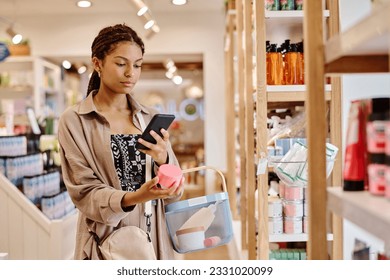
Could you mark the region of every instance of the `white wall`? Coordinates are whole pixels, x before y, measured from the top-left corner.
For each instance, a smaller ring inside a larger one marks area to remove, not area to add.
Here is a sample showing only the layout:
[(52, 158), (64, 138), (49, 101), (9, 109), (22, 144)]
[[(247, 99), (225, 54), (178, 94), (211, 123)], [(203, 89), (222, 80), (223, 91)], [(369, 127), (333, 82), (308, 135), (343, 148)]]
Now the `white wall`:
[[(347, 119), (351, 100), (373, 97), (383, 96), (390, 97), (390, 74), (375, 74), (365, 75), (357, 74), (355, 75), (344, 75), (342, 79), (343, 89), (343, 106), (342, 111), (343, 121), (342, 125), (343, 137), (343, 143), (345, 143), (345, 139), (347, 128)], [(383, 242), (355, 225), (345, 220), (344, 223), (344, 259), (351, 259), (351, 253), (353, 249), (355, 237), (363, 241), (368, 243), (372, 252), (383, 251), (384, 247)], [(340, 16), (341, 30), (346, 30), (360, 19), (370, 12), (370, 0), (340, 0)], [(342, 149), (344, 152), (345, 148)]]
[[(206, 164), (226, 170), (225, 106), (224, 97), (224, 56), (223, 49), (224, 45), (225, 19), (224, 11), (221, 3), (221, 10), (214, 12), (190, 13), (167, 13), (155, 15), (161, 29), (160, 33), (145, 41), (146, 49), (146, 55), (151, 54), (203, 54), (204, 62), (205, 122), (205, 144)], [(138, 18), (127, 13), (120, 14), (96, 15), (81, 16), (68, 15), (60, 16), (56, 15), (41, 17), (20, 17), (18, 21), (21, 27), (20, 31), (30, 40), (33, 55), (42, 56), (89, 56), (91, 42), (100, 29), (105, 26), (117, 23), (126, 23), (135, 29), (144, 37), (142, 25)]]

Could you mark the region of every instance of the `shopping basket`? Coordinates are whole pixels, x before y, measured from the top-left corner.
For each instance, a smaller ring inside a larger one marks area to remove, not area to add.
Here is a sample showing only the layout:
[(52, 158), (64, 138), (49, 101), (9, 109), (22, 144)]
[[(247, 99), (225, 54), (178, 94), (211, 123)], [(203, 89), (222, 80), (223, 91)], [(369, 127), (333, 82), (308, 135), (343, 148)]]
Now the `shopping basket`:
[(227, 243), (231, 240), (233, 235), (232, 224), (232, 220), (225, 178), (221, 171), (213, 167), (205, 166), (192, 168), (183, 170), (183, 174), (186, 173), (209, 169), (216, 171), (220, 175), (222, 182), (223, 192), (208, 195), (175, 202), (165, 206), (166, 219), (168, 231), (174, 247), (175, 251), (179, 253), (185, 253), (207, 249), (222, 245)]

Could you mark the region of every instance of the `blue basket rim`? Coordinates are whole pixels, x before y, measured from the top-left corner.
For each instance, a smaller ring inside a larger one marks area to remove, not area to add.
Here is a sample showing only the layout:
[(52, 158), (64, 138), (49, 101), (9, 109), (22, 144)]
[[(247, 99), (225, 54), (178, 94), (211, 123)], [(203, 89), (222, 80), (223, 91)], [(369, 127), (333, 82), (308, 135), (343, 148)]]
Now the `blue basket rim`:
[[(185, 200), (174, 202), (165, 206), (165, 211), (166, 213), (185, 209), (195, 206), (200, 206), (206, 203), (210, 203), (222, 200), (227, 200), (229, 199), (228, 194), (227, 192), (221, 192), (219, 193), (211, 194), (204, 196), (192, 198)], [(199, 200), (199, 203), (195, 202)]]

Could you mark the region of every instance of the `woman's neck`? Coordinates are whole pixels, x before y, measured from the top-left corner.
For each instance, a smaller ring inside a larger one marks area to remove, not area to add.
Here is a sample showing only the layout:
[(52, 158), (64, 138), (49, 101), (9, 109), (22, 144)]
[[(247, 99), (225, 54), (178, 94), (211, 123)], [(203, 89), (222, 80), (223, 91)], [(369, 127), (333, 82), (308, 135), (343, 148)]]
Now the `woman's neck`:
[(128, 112), (129, 110), (126, 94), (112, 94), (109, 96), (100, 91), (98, 91), (94, 97), (94, 101), (95, 105), (99, 112), (100, 111), (109, 111), (113, 110), (118, 111), (124, 111)]

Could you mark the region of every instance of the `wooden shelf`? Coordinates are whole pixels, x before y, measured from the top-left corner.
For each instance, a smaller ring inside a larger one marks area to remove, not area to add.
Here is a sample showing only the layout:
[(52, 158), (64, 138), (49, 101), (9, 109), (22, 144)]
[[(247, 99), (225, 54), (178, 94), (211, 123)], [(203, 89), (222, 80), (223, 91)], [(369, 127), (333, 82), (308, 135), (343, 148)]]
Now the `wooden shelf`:
[[(308, 234), (306, 233), (303, 233), (299, 234), (273, 234), (269, 235), (269, 242), (304, 242), (308, 241)], [(331, 233), (327, 234), (327, 239), (328, 241), (332, 241), (333, 239), (333, 234), (329, 234)]]
[[(292, 10), (290, 11), (265, 11), (265, 18), (268, 19), (289, 19), (293, 21), (297, 21), (298, 20), (302, 25), (302, 21), (304, 16), (304, 11), (302, 10)], [(329, 17), (329, 10), (325, 10), (324, 13), (324, 17)]]
[[(280, 102), (301, 101), (305, 101), (306, 87), (305, 85), (284, 85), (282, 86), (267, 86), (267, 101), (270, 102)], [(330, 100), (331, 96), (330, 91), (331, 91), (331, 87), (330, 85), (326, 85), (325, 89), (326, 93), (326, 100)]]
[[(299, 22), (301, 25), (304, 15), (304, 11), (302, 10), (293, 10), (289, 11), (265, 11), (265, 16), (266, 20), (278, 19), (282, 19), (289, 20), (291, 24), (291, 22)], [(229, 10), (226, 12), (226, 16), (232, 15), (236, 16), (237, 13), (236, 10)], [(329, 17), (329, 10), (325, 10), (324, 13), (324, 17)]]
[(383, 197), (373, 195), (366, 191), (349, 192), (345, 191), (340, 187), (327, 187), (328, 200), (327, 203), (328, 209), (370, 232), (385, 242), (386, 246), (390, 246), (390, 200)]
[(327, 41), (325, 45), (325, 72), (338, 74), (349, 73), (354, 73), (389, 72), (390, 31), (390, 4), (373, 12), (351, 28)]

